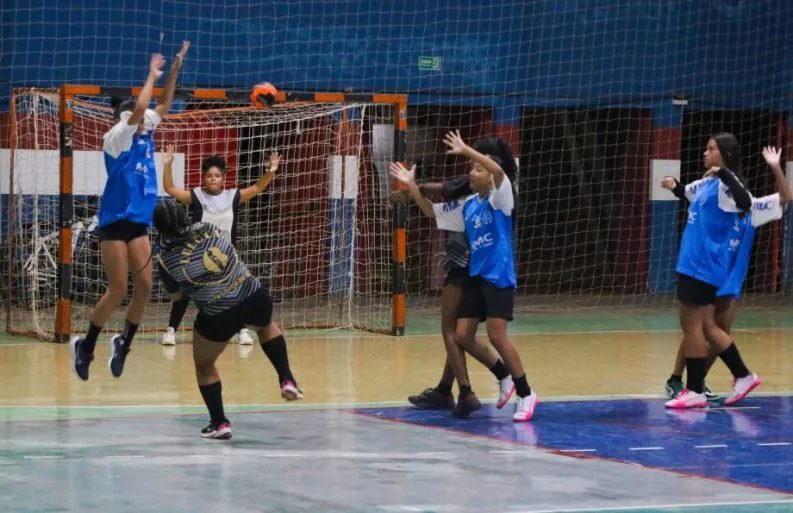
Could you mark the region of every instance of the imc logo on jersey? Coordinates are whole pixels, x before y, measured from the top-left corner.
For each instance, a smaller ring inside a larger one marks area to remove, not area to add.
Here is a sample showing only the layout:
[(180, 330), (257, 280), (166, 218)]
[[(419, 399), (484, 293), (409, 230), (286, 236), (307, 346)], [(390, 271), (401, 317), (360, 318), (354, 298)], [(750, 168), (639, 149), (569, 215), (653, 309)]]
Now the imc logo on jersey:
[(456, 200), (443, 204), (442, 210), (445, 214), (446, 213), (450, 212), (459, 208), (459, 201)]
[(769, 201), (762, 202), (758, 202), (754, 204), (753, 209), (760, 212), (771, 210), (773, 207), (773, 203), (775, 203), (771, 200), (767, 200)]
[(471, 253), (475, 252), (479, 249), (483, 248), (488, 247), (494, 244), (494, 240), (492, 234), (488, 233), (478, 237), (471, 242)]

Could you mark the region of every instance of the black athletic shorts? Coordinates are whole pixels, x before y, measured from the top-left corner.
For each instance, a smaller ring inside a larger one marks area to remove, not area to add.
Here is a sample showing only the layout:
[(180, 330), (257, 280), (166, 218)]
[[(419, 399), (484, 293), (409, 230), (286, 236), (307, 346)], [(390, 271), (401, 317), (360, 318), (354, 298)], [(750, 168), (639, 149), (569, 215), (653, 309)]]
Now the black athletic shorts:
[(507, 288), (499, 288), (481, 277), (469, 277), (465, 283), (462, 297), (457, 312), (457, 319), (475, 318), (484, 321), (488, 318), (500, 318), (509, 321), (513, 320), (513, 314), (515, 289), (511, 287)]
[(127, 243), (140, 237), (148, 235), (148, 226), (143, 224), (136, 223), (123, 219), (101, 227), (96, 228), (95, 233), (98, 237), (100, 241), (106, 240), (121, 241)]
[(463, 287), (469, 277), (469, 273), (468, 268), (451, 268), (447, 270), (444, 282), (444, 286), (448, 285), (452, 285), (460, 287)]
[(273, 303), (268, 291), (262, 286), (255, 293), (229, 309), (214, 315), (206, 315), (199, 312), (196, 317), (193, 328), (197, 332), (210, 341), (223, 343), (228, 341), (246, 325), (263, 328), (269, 325), (272, 319)]
[(678, 274), (677, 296), (678, 300), (685, 305), (698, 306), (707, 306), (715, 303), (718, 288), (710, 284), (684, 274)]

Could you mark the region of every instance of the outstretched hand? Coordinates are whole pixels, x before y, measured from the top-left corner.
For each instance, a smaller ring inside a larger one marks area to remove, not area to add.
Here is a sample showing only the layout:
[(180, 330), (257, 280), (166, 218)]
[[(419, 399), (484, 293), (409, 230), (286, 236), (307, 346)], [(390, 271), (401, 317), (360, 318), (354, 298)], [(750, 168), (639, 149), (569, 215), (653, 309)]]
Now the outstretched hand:
[(268, 173), (275, 173), (279, 166), (281, 160), (281, 156), (279, 152), (274, 152), (269, 155), (269, 166)]
[(176, 55), (174, 61), (172, 65), (173, 68), (181, 68), (182, 65), (187, 52), (190, 46), (190, 41), (185, 40), (182, 44), (180, 51)]
[(460, 135), (459, 130), (455, 130), (447, 133), (444, 139), (444, 142), (449, 148), (446, 153), (449, 154), (464, 154), (468, 147)]
[(772, 146), (767, 146), (763, 148), (762, 154), (767, 164), (771, 167), (780, 166), (780, 162), (782, 150), (781, 148), (778, 149)]
[(163, 154), (163, 162), (166, 166), (172, 164), (174, 160), (175, 148), (173, 144), (168, 144), (166, 150)]
[(415, 177), (416, 165), (414, 164), (408, 171), (403, 164), (398, 162), (390, 163), (388, 168), (391, 175), (393, 177), (400, 182), (408, 185), (415, 182)]
[(159, 79), (163, 75), (163, 71), (162, 69), (165, 63), (165, 58), (160, 53), (152, 54), (150, 61), (150, 72), (155, 78)]

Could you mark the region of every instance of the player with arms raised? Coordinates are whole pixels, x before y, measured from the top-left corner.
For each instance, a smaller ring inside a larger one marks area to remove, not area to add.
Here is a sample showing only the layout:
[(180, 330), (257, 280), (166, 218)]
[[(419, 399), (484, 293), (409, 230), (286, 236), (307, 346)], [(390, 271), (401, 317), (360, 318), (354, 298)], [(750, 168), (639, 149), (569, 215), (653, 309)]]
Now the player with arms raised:
[[(189, 191), (174, 185), (172, 173), (174, 154), (174, 145), (169, 145), (164, 156), (164, 164), (163, 185), (166, 192), (181, 203), (192, 205), (192, 222), (209, 222), (219, 228), (232, 244), (236, 243), (238, 207), (264, 191), (274, 177), (281, 159), (280, 153), (272, 153), (269, 158), (269, 167), (254, 185), (241, 189), (235, 188), (225, 189), (226, 171), (226, 160), (219, 156), (212, 156), (205, 159), (201, 165), (202, 185)], [(175, 332), (184, 317), (188, 304), (188, 297), (173, 302), (169, 318), (168, 328), (162, 339), (162, 345), (174, 345), (176, 341)], [(253, 338), (245, 327), (238, 334), (240, 344), (249, 345), (253, 344)]]
[[(478, 360), (488, 365), (490, 356), (487, 346), (477, 341), (475, 337), (479, 322), (486, 321), (489, 339), (503, 359), (512, 376), (518, 398), (513, 420), (520, 422), (531, 420), (538, 399), (529, 386), (519, 353), (507, 336), (507, 322), (512, 320), (516, 282), (512, 238), (512, 215), (514, 204), (512, 185), (503, 170), (505, 165), (496, 155), (485, 155), (465, 144), (458, 132), (449, 132), (444, 141), (449, 148), (448, 153), (462, 155), (471, 160), (470, 185), (475, 193), (464, 200), (434, 205), (422, 195), (414, 180), (415, 166), (409, 171), (396, 162), (390, 166), (392, 175), (407, 186), (413, 198), (425, 215), (436, 218), (438, 229), (465, 233), (470, 249), (469, 272), (470, 278), (465, 284), (457, 315), (456, 342)], [(461, 390), (457, 406), (471, 390), (467, 375), (455, 375)]]
[(123, 371), (126, 357), (150, 296), (152, 288), (151, 248), (148, 233), (157, 199), (158, 185), (154, 160), (155, 148), (152, 135), (171, 105), (179, 72), (191, 43), (185, 41), (173, 62), (163, 94), (155, 110), (148, 109), (156, 82), (163, 75), (164, 57), (159, 54), (152, 54), (148, 76), (137, 100), (115, 101), (114, 118), (116, 123), (103, 137), (103, 147), (106, 170), (108, 175), (100, 206), (98, 229), (103, 267), (108, 277), (108, 287), (90, 315), (86, 338), (76, 337), (71, 341), (71, 362), (73, 371), (82, 380), (89, 379), (89, 370), (98, 336), (110, 316), (126, 297), (128, 274), (132, 273), (133, 293), (127, 312), (123, 334), (112, 336), (109, 342), (110, 348), (109, 369), (114, 377), (120, 377)]

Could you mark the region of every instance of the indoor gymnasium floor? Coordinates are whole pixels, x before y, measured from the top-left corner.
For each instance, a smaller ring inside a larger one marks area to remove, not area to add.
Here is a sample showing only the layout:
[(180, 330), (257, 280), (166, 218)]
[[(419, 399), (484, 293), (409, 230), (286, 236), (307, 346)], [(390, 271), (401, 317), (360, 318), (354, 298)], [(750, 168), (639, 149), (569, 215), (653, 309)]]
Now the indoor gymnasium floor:
[[(474, 389), (490, 404), (467, 420), (452, 419), (446, 412), (417, 411), (406, 406), (405, 397), (437, 382), (444, 357), (434, 318), (410, 318), (409, 337), (395, 338), (343, 332), (288, 333), (290, 359), (307, 399), (297, 404), (281, 404), (272, 368), (258, 347), (229, 346), (220, 363), (226, 404), (235, 434), (231, 441), (206, 441), (197, 436), (208, 420), (194, 381), (189, 344), (164, 349), (152, 338), (137, 341), (121, 380), (111, 379), (106, 367), (107, 345), (99, 345), (90, 380), (83, 384), (68, 372), (68, 347), (6, 336), (0, 344), (0, 365), (4, 386), (0, 388), (0, 512), (251, 512), (521, 512), (570, 511), (793, 512), (793, 318), (788, 311), (739, 310), (735, 335), (748, 365), (764, 379), (764, 385), (738, 407), (726, 408), (715, 402), (707, 411), (666, 412), (661, 395), (680, 339), (674, 314), (526, 314), (510, 327), (541, 403), (531, 424), (512, 424), (512, 405), (500, 412), (491, 405), (497, 388), (489, 373), (476, 363), (470, 364)], [(707, 383), (716, 391), (727, 392), (731, 379), (719, 362)]]

